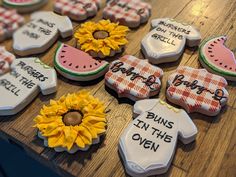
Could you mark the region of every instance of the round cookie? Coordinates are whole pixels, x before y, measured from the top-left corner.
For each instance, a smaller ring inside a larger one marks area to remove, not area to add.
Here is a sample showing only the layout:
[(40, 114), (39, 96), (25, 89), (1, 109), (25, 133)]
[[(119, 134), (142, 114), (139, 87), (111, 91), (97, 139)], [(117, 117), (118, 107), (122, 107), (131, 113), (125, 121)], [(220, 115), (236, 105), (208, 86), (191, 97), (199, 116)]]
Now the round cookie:
[(10, 66), (15, 59), (15, 56), (6, 50), (5, 47), (0, 46), (0, 77), (3, 73), (4, 74), (10, 70)]
[(88, 81), (96, 79), (104, 75), (108, 70), (108, 66), (109, 66), (108, 62), (94, 59), (88, 54), (87, 53), (75, 48), (65, 44), (61, 43), (60, 43), (56, 52), (54, 59), (54, 65), (56, 69), (60, 74), (69, 79), (77, 81)]
[(17, 10), (20, 13), (27, 13), (32, 12), (40, 8), (45, 5), (48, 1), (49, 0), (19, 0), (21, 1), (17, 0), (3, 0), (3, 5), (8, 8), (12, 8)]
[[(100, 136), (105, 133), (107, 124), (104, 104), (90, 94), (88, 91), (83, 90), (76, 93), (70, 94), (63, 96), (57, 101), (51, 100), (49, 105), (44, 107), (40, 110), (40, 114), (34, 119), (35, 125), (38, 130), (38, 137), (44, 140), (44, 145), (48, 147), (53, 148), (57, 152), (61, 152), (66, 151), (71, 154), (77, 152), (78, 150), (87, 151), (91, 144), (96, 144), (100, 142)], [(49, 118), (52, 121), (48, 121)]]
[(214, 37), (206, 40), (200, 45), (199, 56), (200, 63), (209, 71), (222, 76), (228, 80), (232, 81), (236, 81), (236, 60), (233, 52), (225, 46), (225, 41), (226, 43), (227, 37), (225, 36), (217, 36), (219, 37)]
[(124, 47), (128, 42), (127, 38), (126, 40), (127, 32), (129, 31), (128, 27), (120, 25), (117, 23), (113, 23), (108, 20), (101, 20), (97, 23), (89, 21), (81, 25), (81, 27), (75, 32), (74, 36), (77, 40), (77, 48), (89, 53), (91, 56), (101, 58), (109, 57), (113, 56), (117, 53), (121, 53), (123, 51)]

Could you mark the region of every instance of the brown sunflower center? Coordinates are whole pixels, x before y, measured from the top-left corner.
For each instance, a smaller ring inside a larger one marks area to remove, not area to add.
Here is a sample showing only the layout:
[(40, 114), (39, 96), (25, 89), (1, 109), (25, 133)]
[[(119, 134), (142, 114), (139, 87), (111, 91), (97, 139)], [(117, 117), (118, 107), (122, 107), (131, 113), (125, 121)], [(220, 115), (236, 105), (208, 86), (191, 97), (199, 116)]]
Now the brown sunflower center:
[(64, 124), (67, 126), (74, 126), (79, 125), (82, 121), (83, 116), (81, 112), (75, 111), (71, 111), (73, 112), (69, 112), (64, 115), (63, 120)]
[(109, 33), (107, 31), (101, 30), (97, 30), (99, 31), (95, 31), (93, 34), (93, 37), (96, 39), (104, 39), (108, 37), (109, 37)]

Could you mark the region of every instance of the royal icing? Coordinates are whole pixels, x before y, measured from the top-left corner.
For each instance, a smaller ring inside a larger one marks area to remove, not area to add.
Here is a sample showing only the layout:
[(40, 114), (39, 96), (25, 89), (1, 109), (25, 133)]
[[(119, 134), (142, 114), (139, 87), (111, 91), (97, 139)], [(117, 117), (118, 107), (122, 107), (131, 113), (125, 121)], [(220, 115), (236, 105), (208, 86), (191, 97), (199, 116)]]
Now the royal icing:
[(200, 42), (201, 38), (201, 36), (198, 30), (197, 30), (192, 26), (186, 24), (180, 23), (172, 19), (166, 18), (162, 19), (158, 19), (152, 20), (152, 26), (154, 29), (149, 32), (143, 39), (141, 43), (142, 45), (142, 51), (147, 59), (152, 63), (155, 64), (170, 62), (176, 61), (182, 55), (185, 45), (189, 46), (190, 47), (198, 46)]
[(72, 19), (78, 21), (84, 20), (90, 17), (95, 16), (99, 8), (100, 8), (101, 0), (56, 0), (56, 1), (54, 4), (54, 11), (62, 15), (67, 15)]
[(15, 56), (9, 52), (7, 51), (6, 51), (5, 47), (0, 46), (0, 75), (1, 75), (5, 73), (10, 70), (10, 66), (13, 61), (15, 58)]
[(134, 101), (141, 99), (148, 98), (155, 95), (159, 92), (161, 85), (160, 79), (163, 75), (163, 71), (158, 67), (149, 64), (147, 60), (142, 60), (130, 55), (127, 55), (122, 57), (118, 60), (112, 62), (108, 71), (105, 76), (105, 81), (106, 85), (117, 92), (119, 97), (127, 97)]
[(151, 8), (150, 4), (144, 2), (140, 0), (111, 0), (113, 1), (109, 1), (103, 11), (103, 17), (106, 19), (110, 19), (111, 21), (118, 22), (121, 24), (125, 25), (132, 28), (137, 27), (141, 24), (147, 22), (151, 14)]
[(227, 38), (226, 36), (218, 36), (220, 37), (216, 37), (205, 40), (201, 45), (199, 51), (200, 57), (199, 59), (202, 65), (208, 70), (212, 72), (222, 76), (229, 80), (236, 81), (236, 60), (233, 52), (228, 48), (225, 45)]
[(225, 105), (228, 99), (228, 93), (225, 88), (227, 85), (227, 81), (223, 77), (212, 74), (208, 72), (204, 69), (196, 69), (188, 67), (178, 67), (176, 72), (170, 75), (168, 79), (168, 87), (166, 93), (167, 99), (172, 102), (185, 108), (186, 112), (199, 112), (210, 116), (214, 116), (218, 114), (223, 106)]
[(38, 136), (44, 140), (44, 145), (54, 149), (57, 153), (58, 152), (66, 151), (70, 153), (74, 153), (79, 150), (85, 151), (89, 148), (91, 144), (97, 144), (100, 140), (100, 136), (105, 133), (107, 124), (104, 104), (96, 98), (91, 95), (88, 91), (83, 90), (76, 93), (70, 94), (63, 96), (57, 101), (51, 100), (49, 105), (43, 107), (40, 111), (40, 113), (34, 120), (38, 129)]
[(59, 44), (59, 46), (56, 52), (54, 60), (54, 65), (58, 72), (62, 74), (66, 78), (78, 81), (88, 81), (96, 79), (104, 75), (108, 70), (109, 65), (108, 62), (94, 59), (88, 54), (87, 53), (75, 48), (65, 44)]
[(55, 70), (44, 64), (37, 58), (21, 58), (14, 60), (11, 66), (11, 71), (1, 76), (0, 77), (0, 95), (2, 100), (5, 100), (0, 102), (0, 115), (12, 115), (17, 113), (30, 103), (37, 95), (41, 91), (43, 95), (47, 95), (56, 92), (57, 82), (57, 76)]
[(23, 13), (31, 12), (37, 9), (38, 9), (47, 3), (47, 0), (3, 0), (3, 5), (8, 8), (13, 8), (17, 10), (18, 12)]
[(185, 144), (187, 144), (195, 140), (198, 131), (196, 127), (188, 115), (184, 110), (175, 108), (162, 101), (158, 99), (147, 99), (145, 100), (137, 101), (134, 106), (134, 114), (138, 115), (128, 126), (121, 135), (119, 143), (119, 151), (124, 162), (125, 168), (127, 173), (132, 176), (147, 176), (160, 174), (165, 173), (168, 169), (174, 156), (174, 154), (178, 138)]
[(31, 20), (30, 22), (26, 24), (14, 33), (13, 38), (13, 46), (15, 53), (21, 56), (23, 56), (45, 52), (57, 39), (60, 32), (61, 38), (65, 38), (73, 35), (73, 29), (72, 24), (69, 18), (65, 16), (60, 16), (52, 12), (40, 11), (42, 12), (37, 12), (32, 14), (31, 16)]
[(22, 26), (24, 22), (24, 18), (20, 15), (14, 10), (10, 10), (0, 7), (0, 42), (1, 42), (6, 39), (11, 37), (14, 32), (21, 26)]

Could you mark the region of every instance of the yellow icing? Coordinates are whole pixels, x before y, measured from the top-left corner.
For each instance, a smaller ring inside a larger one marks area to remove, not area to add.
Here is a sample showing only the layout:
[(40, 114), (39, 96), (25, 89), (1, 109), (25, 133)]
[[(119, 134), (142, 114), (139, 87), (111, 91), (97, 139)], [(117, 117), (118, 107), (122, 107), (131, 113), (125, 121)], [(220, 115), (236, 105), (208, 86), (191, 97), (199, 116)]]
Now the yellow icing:
[(163, 100), (159, 100), (159, 103), (166, 106), (168, 109), (172, 110), (177, 113), (180, 112), (180, 109), (174, 107), (168, 104), (164, 101)]
[(43, 63), (39, 58), (35, 58), (34, 62), (37, 63), (38, 63), (43, 66), (44, 69), (50, 69), (51, 67)]
[[(128, 43), (126, 36), (129, 29), (128, 27), (120, 25), (117, 23), (113, 23), (108, 20), (101, 20), (97, 23), (93, 22), (87, 22), (81, 25), (81, 27), (75, 32), (74, 36), (78, 41), (79, 46), (80, 45), (81, 49), (85, 51), (85, 52), (89, 51), (102, 52), (104, 56), (109, 56), (112, 49), (114, 50), (118, 50), (124, 45)], [(104, 39), (95, 39), (93, 35), (94, 31), (105, 31), (109, 33), (108, 37)]]
[[(58, 101), (51, 100), (49, 105), (44, 107), (40, 110), (40, 114), (34, 119), (35, 123), (35, 127), (37, 127), (42, 135), (48, 139), (48, 146), (52, 148), (57, 147), (63, 147), (69, 150), (75, 145), (83, 149), (87, 145), (92, 144), (93, 139), (97, 138), (100, 134), (105, 132), (107, 125), (105, 115), (105, 109), (104, 104), (97, 99), (91, 95), (85, 90), (79, 91), (81, 92), (66, 95), (61, 97)], [(66, 126), (63, 121), (63, 115), (71, 110), (76, 110), (80, 111), (83, 115), (82, 121), (79, 125), (73, 126)]]

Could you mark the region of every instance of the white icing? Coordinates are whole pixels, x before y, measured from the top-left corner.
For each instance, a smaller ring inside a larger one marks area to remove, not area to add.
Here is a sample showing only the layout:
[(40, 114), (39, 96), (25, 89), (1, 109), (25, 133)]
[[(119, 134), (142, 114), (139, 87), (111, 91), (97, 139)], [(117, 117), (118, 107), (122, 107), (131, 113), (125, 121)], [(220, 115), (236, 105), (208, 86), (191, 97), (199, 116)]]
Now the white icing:
[(64, 38), (71, 36), (73, 33), (73, 29), (72, 24), (69, 18), (65, 16), (60, 16), (52, 12), (48, 12), (42, 11), (41, 12), (37, 12), (32, 14), (31, 17), (31, 21), (16, 31), (13, 36), (13, 47), (15, 51), (18, 55), (25, 56), (27, 55), (41, 53), (45, 51), (55, 42), (58, 37), (59, 33)]
[(148, 58), (151, 63), (156, 64), (167, 62), (171, 62), (176, 61), (180, 57), (183, 52), (185, 44), (191, 47), (197, 46), (200, 43), (201, 37), (200, 33), (192, 26), (185, 24), (180, 23), (168, 18), (163, 18), (165, 19), (158, 19), (152, 20), (151, 24), (154, 29), (151, 31), (143, 38), (142, 43), (142, 50), (146, 58)]
[[(19, 59), (15, 59), (11, 66), (11, 71), (0, 77), (0, 96), (2, 101), (0, 103), (0, 115), (10, 115), (18, 113), (21, 110), (35, 98), (40, 91), (42, 94), (47, 95), (56, 92), (57, 82), (57, 76), (55, 70), (44, 64), (37, 58), (23, 58)], [(28, 72), (27, 70), (28, 67)]]
[[(153, 99), (149, 100), (143, 100), (136, 102), (134, 108), (134, 112), (139, 112), (140, 114), (137, 118), (130, 123), (123, 133), (120, 139), (119, 144), (119, 149), (123, 157), (122, 157), (125, 163), (125, 166), (128, 173), (133, 176), (146, 176), (164, 173), (168, 170), (168, 168), (171, 163), (175, 150), (175, 148), (177, 143), (178, 135), (183, 143), (189, 143), (195, 139), (197, 133), (197, 129), (193, 122), (184, 110), (179, 110), (173, 107), (158, 99)], [(156, 121), (152, 118), (154, 114), (156, 117)], [(164, 124), (159, 120), (163, 120)], [(151, 106), (147, 106), (148, 103)]]

